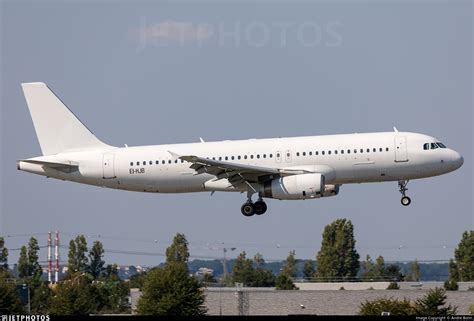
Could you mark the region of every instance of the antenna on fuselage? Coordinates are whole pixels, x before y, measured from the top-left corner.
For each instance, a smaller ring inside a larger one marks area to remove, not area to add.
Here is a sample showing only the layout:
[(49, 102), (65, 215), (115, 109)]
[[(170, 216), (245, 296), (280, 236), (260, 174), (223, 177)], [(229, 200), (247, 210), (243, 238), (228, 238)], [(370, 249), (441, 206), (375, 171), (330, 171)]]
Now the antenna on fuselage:
[(393, 128), (394, 132), (400, 132), (398, 130), (394, 125)]
[(202, 137), (199, 137), (201, 143), (205, 143), (205, 142)]

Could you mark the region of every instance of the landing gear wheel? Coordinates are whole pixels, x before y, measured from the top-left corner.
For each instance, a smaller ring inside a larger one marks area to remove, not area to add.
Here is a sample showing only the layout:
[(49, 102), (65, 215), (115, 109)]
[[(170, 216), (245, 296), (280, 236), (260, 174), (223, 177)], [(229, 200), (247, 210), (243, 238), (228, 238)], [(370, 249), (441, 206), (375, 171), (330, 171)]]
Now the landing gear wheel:
[(242, 214), (245, 216), (249, 217), (254, 215), (255, 213), (255, 206), (254, 204), (249, 202), (242, 205), (241, 210)]
[(411, 201), (410, 197), (406, 196), (404, 196), (403, 198), (402, 196), (401, 203), (403, 206), (407, 206), (410, 205)]
[(265, 202), (263, 201), (258, 201), (254, 203), (255, 210), (255, 214), (260, 215), (264, 214), (266, 212), (267, 208), (267, 206)]

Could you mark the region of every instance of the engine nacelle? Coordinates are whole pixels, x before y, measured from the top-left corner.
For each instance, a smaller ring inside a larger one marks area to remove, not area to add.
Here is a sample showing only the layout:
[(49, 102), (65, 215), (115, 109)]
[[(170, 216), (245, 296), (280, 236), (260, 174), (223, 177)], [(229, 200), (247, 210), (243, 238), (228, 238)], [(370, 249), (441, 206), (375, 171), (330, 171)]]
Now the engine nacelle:
[(324, 179), (324, 175), (318, 173), (314, 174), (305, 174), (286, 176), (264, 183), (263, 193), (263, 197), (284, 200), (290, 200), (309, 199), (320, 198), (325, 188)]

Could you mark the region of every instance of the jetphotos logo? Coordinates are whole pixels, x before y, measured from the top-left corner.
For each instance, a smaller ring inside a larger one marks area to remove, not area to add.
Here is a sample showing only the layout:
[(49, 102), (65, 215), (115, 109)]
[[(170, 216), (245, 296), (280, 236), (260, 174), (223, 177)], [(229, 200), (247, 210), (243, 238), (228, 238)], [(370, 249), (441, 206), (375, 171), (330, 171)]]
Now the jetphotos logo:
[(50, 316), (48, 315), (2, 315), (1, 320), (2, 321), (48, 321), (50, 320)]
[(322, 47), (337, 47), (343, 45), (343, 38), (342, 33), (344, 25), (339, 21), (329, 21), (321, 22), (312, 20), (295, 22), (287, 21), (266, 22), (262, 21), (244, 21), (205, 23), (172, 20), (152, 22), (142, 16), (138, 27), (132, 27), (129, 31), (129, 36), (137, 46), (137, 52), (142, 51), (149, 47), (187, 47), (194, 46), (198, 47), (211, 46), (225, 48), (237, 48), (241, 47), (256, 48), (270, 47), (281, 48), (289, 46), (299, 46), (307, 48)]

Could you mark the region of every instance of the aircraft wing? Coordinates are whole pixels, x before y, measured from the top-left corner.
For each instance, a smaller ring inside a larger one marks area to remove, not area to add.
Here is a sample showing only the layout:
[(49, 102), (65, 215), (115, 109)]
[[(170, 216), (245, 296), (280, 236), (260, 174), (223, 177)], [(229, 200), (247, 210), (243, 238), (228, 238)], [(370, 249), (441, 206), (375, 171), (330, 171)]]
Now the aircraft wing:
[(285, 169), (265, 167), (242, 164), (237, 163), (214, 160), (197, 156), (189, 155), (183, 156), (170, 152), (174, 157), (192, 163), (190, 167), (196, 171), (196, 175), (207, 173), (216, 176), (217, 180), (226, 178), (231, 185), (238, 186), (244, 184), (250, 185), (250, 183), (262, 183), (280, 176), (284, 176), (308, 173), (308, 171), (299, 169)]

